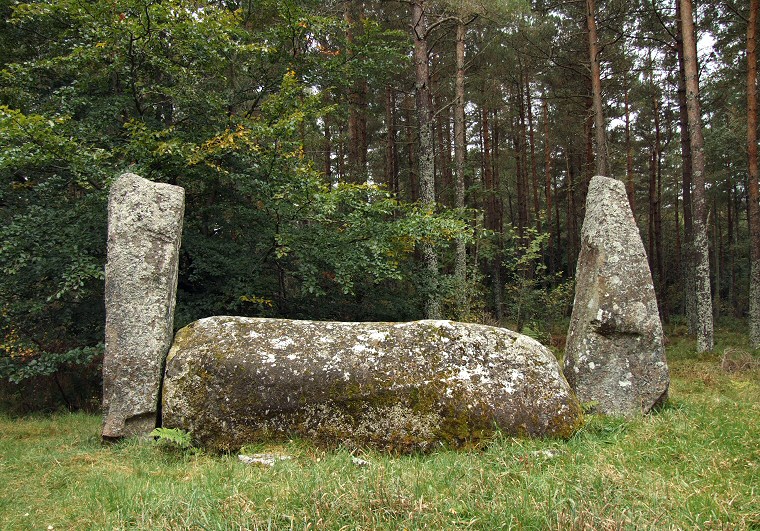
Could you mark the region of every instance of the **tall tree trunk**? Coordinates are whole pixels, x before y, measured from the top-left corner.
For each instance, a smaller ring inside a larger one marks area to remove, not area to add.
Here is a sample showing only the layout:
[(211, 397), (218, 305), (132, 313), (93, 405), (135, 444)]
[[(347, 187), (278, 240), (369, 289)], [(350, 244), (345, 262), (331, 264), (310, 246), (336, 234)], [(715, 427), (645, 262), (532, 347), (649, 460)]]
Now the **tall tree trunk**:
[(720, 316), (721, 298), (721, 273), (723, 269), (722, 258), (722, 237), (717, 204), (717, 198), (713, 198), (713, 211), (712, 215), (713, 219), (713, 244), (714, 286), (713, 317), (716, 321)]
[(407, 95), (404, 100), (405, 129), (406, 133), (407, 158), (408, 174), (408, 194), (405, 196), (412, 202), (416, 202), (419, 198), (419, 175), (417, 167), (417, 156), (415, 136), (416, 127), (413, 121), (412, 115), (414, 108), (414, 103), (411, 96)]
[(516, 121), (514, 129), (515, 145), (516, 175), (516, 180), (518, 223), (518, 234), (521, 240), (524, 236), (524, 232), (529, 222), (528, 215), (529, 192), (527, 187), (526, 170), (525, 130), (524, 107), (522, 89), (519, 83), (517, 86), (517, 92), (519, 116), (516, 117)]
[(630, 207), (635, 217), (635, 190), (633, 170), (633, 147), (631, 142), (630, 125), (629, 90), (628, 77), (624, 75), (625, 93), (624, 97), (625, 119), (625, 134), (626, 156), (626, 191)]
[(542, 228), (540, 212), (539, 185), (537, 171), (535, 151), (535, 136), (533, 122), (532, 104), (530, 88), (530, 83), (527, 75), (525, 78), (526, 101), (528, 124), (528, 131), (530, 147), (531, 175), (533, 194), (533, 203), (536, 228), (540, 234)]
[(395, 96), (392, 88), (389, 84), (385, 90), (385, 110), (386, 132), (385, 159), (385, 180), (388, 190), (397, 197), (399, 193), (398, 170), (398, 158), (396, 146), (395, 100)]
[(760, 1), (756, 0), (751, 0), (750, 7), (750, 15), (747, 32), (747, 58), (748, 62), (747, 89), (747, 109), (748, 113), (747, 132), (748, 162), (748, 194), (751, 272), (750, 274), (749, 313), (750, 344), (754, 348), (760, 348), (760, 197), (758, 167), (757, 125), (757, 52), (756, 48), (757, 38), (757, 21)]
[(595, 0), (586, 0), (586, 14), (590, 60), (591, 64), (591, 78), (595, 135), (596, 161), (595, 174), (608, 176), (608, 158), (606, 140), (605, 123), (603, 111), (601, 91), (601, 72), (599, 54), (599, 46), (595, 14)]
[(658, 96), (655, 95), (653, 102), (653, 109), (655, 128), (654, 162), (655, 174), (655, 206), (653, 214), (654, 217), (653, 222), (655, 241), (655, 261), (657, 281), (657, 290), (659, 297), (659, 307), (662, 318), (666, 318), (668, 314), (665, 290), (666, 281), (664, 264), (661, 205), (662, 189), (662, 167), (661, 160), (662, 144), (660, 118), (660, 102)]
[[(651, 273), (656, 287), (659, 280), (656, 278), (655, 255), (655, 222), (656, 196), (656, 154), (655, 149), (653, 146), (649, 162), (648, 210), (648, 214), (647, 218), (648, 224), (647, 236), (648, 234), (647, 247), (648, 260)], [(656, 294), (659, 296), (659, 289)]]
[(339, 139), (336, 152), (337, 166), (338, 177), (338, 181), (344, 181), (345, 179), (345, 124), (341, 124), (339, 127), (338, 137)]
[(728, 262), (729, 280), (727, 302), (729, 308), (735, 308), (735, 269), (735, 262), (734, 257), (736, 250), (736, 243), (734, 239), (734, 225), (733, 208), (735, 196), (735, 189), (733, 184), (731, 162), (727, 163), (727, 193), (728, 197), (727, 212), (727, 226)]
[[(367, 136), (367, 118), (366, 113), (368, 88), (366, 79), (360, 77), (352, 81), (348, 94), (349, 108), (348, 133), (348, 143), (349, 149), (348, 154), (349, 176), (353, 182), (365, 182), (367, 175), (367, 153), (368, 149)], [(364, 21), (364, 2), (360, 0), (349, 0), (346, 4), (344, 15), (347, 27), (348, 54), (349, 58), (353, 56), (353, 47), (356, 37), (360, 37), (363, 33)]]
[[(427, 24), (425, 9), (425, 0), (412, 0), (411, 5), (414, 42), (415, 88), (419, 146), (418, 151), (418, 159), (420, 190), (420, 201), (432, 211), (435, 206), (435, 171), (433, 157), (433, 123), (430, 105), (430, 81), (428, 55)], [(438, 258), (431, 243), (423, 242), (420, 247), (425, 275), (424, 295), (425, 299), (424, 312), (427, 319), (438, 319), (441, 315), (438, 288)]]
[(494, 232), (496, 240), (496, 250), (490, 264), (492, 273), (491, 278), (494, 309), (494, 314), (499, 322), (502, 318), (502, 300), (501, 293), (499, 239), (500, 229), (497, 208), (496, 186), (493, 168), (491, 134), (489, 116), (490, 110), (484, 105), (481, 109), (481, 125), (483, 140), (483, 170), (484, 188), (486, 196), (486, 213), (485, 228)]
[(709, 249), (708, 247), (704, 143), (701, 120), (701, 108), (699, 98), (698, 62), (695, 30), (691, 0), (680, 0), (686, 88), (687, 109), (689, 120), (689, 133), (692, 161), (692, 175), (694, 183), (693, 201), (694, 213), (693, 225), (694, 233), (694, 247), (697, 260), (695, 266), (696, 285), (697, 335), (697, 352), (713, 351), (714, 346), (712, 301), (711, 295)]
[(567, 181), (566, 182), (566, 220), (567, 242), (567, 267), (568, 275), (572, 276), (575, 272), (576, 265), (575, 261), (577, 257), (576, 244), (575, 194), (576, 169), (572, 161), (572, 154), (569, 148), (566, 148), (565, 154), (566, 158)]
[(555, 237), (552, 225), (552, 199), (553, 201), (552, 178), (551, 151), (550, 144), (548, 114), (548, 101), (545, 93), (542, 104), (542, 111), (544, 124), (544, 161), (545, 183), (545, 195), (547, 219), (547, 223), (549, 235), (548, 242), (548, 250), (549, 272), (552, 276), (555, 271), (554, 248)]
[[(456, 30), (456, 66), (455, 89), (454, 126), (455, 189), (455, 207), (462, 210), (465, 206), (465, 178), (464, 174), (466, 145), (465, 132), (465, 48), (466, 26), (463, 21), (459, 19)], [(458, 285), (457, 294), (457, 310), (460, 318), (469, 314), (469, 301), (466, 274), (466, 245), (464, 239), (458, 238), (455, 243), (455, 254), (454, 275)]]
[(441, 193), (441, 202), (448, 206), (452, 205), (451, 197), (452, 181), (453, 176), (452, 171), (450, 119), (450, 113), (448, 108), (440, 114), (439, 123), (440, 133), (439, 138), (439, 142), (441, 158), (441, 174), (442, 178)]
[(486, 200), (486, 220), (485, 225), (487, 230), (496, 230), (496, 226), (495, 221), (496, 217), (495, 202), (495, 193), (493, 177), (493, 170), (491, 154), (491, 141), (489, 116), (490, 112), (486, 106), (481, 107), (481, 126), (483, 138), (483, 170), (484, 188)]
[(682, 264), (682, 276), (684, 283), (684, 307), (690, 334), (696, 335), (698, 325), (697, 318), (695, 272), (694, 268), (695, 260), (693, 230), (692, 193), (692, 174), (691, 151), (689, 135), (689, 122), (686, 93), (686, 84), (684, 64), (680, 0), (675, 0), (676, 8), (676, 48), (679, 67), (678, 85), (679, 121), (681, 144), (683, 206), (684, 224), (684, 250)]
[(332, 167), (331, 163), (332, 151), (331, 128), (330, 119), (329, 115), (324, 115), (324, 147), (323, 170), (327, 182), (331, 182), (332, 178)]

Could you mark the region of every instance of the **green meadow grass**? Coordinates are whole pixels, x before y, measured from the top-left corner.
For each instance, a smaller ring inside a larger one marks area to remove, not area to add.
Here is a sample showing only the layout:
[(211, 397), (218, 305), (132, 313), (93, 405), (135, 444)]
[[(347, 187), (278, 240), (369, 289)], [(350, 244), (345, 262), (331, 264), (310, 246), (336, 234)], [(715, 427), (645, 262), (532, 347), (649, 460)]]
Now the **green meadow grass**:
[(0, 414), (0, 529), (468, 529), (760, 529), (760, 372), (724, 373), (720, 367), (723, 348), (745, 348), (746, 336), (728, 332), (720, 334), (716, 354), (696, 355), (693, 342), (672, 332), (668, 349), (672, 380), (669, 403), (657, 413), (635, 420), (590, 416), (584, 428), (569, 441), (498, 438), (486, 450), (461, 452), (443, 450), (426, 455), (396, 457), (374, 452), (360, 454), (371, 465), (357, 468), (349, 451), (325, 452), (299, 440), (283, 445), (261, 445), (249, 450), (288, 454), (294, 458), (269, 468), (240, 464), (236, 456), (167, 450), (149, 442), (126, 441), (115, 445), (100, 444), (100, 417), (86, 414), (62, 414), (16, 418)]

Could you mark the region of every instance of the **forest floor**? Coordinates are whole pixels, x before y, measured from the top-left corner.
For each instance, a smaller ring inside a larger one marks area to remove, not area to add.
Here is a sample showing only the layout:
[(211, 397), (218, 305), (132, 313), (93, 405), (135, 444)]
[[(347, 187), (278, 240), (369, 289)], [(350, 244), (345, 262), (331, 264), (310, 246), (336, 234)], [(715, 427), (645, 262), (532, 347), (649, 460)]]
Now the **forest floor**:
[(747, 341), (743, 334), (720, 330), (715, 353), (697, 356), (693, 343), (677, 327), (669, 330), (668, 357), (672, 379), (669, 403), (660, 411), (634, 421), (589, 415), (585, 427), (568, 441), (499, 437), (484, 450), (460, 452), (442, 450), (428, 455), (395, 457), (371, 451), (358, 455), (370, 465), (357, 467), (348, 451), (325, 452), (303, 442), (247, 449), (253, 451), (287, 454), (293, 458), (270, 467), (242, 464), (235, 455), (216, 456), (197, 451), (170, 450), (147, 441), (102, 445), (99, 438), (100, 416), (85, 414), (59, 414), (18, 418), (0, 414), (0, 529), (413, 529), (417, 528), (528, 529), (760, 529), (760, 371), (757, 366), (729, 373), (722, 367), (723, 355), (742, 357)]

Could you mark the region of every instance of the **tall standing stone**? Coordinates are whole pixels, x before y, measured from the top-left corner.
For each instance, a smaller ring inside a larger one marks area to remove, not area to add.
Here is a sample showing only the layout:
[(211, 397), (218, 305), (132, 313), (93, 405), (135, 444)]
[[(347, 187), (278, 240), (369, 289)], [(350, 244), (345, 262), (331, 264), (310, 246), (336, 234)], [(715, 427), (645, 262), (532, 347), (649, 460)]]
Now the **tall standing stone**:
[(103, 393), (104, 421), (102, 436), (109, 439), (149, 433), (156, 425), (159, 396), (164, 361), (172, 342), (178, 268), (178, 259), (184, 210), (184, 190), (176, 186), (152, 182), (130, 173), (125, 173), (114, 182), (110, 190), (108, 209), (108, 252), (105, 276), (106, 331), (103, 367)]
[(653, 283), (642, 241), (630, 209), (623, 182), (597, 175), (591, 181), (587, 196), (586, 213), (581, 234), (582, 243), (577, 265), (575, 298), (565, 353), (564, 375), (582, 403), (592, 403), (596, 411), (608, 414), (632, 415), (645, 413), (666, 399), (669, 382), (669, 374), (665, 356), (662, 330)]

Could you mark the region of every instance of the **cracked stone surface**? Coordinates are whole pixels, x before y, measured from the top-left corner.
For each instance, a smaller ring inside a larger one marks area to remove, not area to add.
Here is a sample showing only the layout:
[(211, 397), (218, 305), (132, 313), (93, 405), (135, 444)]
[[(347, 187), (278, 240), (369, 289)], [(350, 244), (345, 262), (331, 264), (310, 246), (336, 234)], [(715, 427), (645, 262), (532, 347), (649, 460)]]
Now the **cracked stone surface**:
[(490, 437), (497, 427), (509, 434), (569, 437), (581, 423), (580, 407), (567, 384), (552, 353), (533, 339), (501, 328), (444, 321), (422, 321), (407, 323), (353, 323), (302, 321), (221, 316), (202, 319), (178, 331), (168, 357), (163, 390), (163, 426), (189, 430), (196, 442), (210, 449), (230, 451), (255, 441), (301, 436), (328, 446), (375, 447), (399, 452), (428, 450), (441, 443), (457, 447), (475, 444)]
[(564, 374), (582, 403), (592, 404), (594, 410), (605, 414), (634, 415), (648, 412), (667, 398), (669, 375), (664, 349), (663, 334), (652, 278), (643, 244), (629, 206), (623, 183), (611, 178), (596, 176), (591, 181), (587, 195), (586, 212), (581, 233), (581, 248), (577, 264), (575, 298), (565, 351)]
[(106, 308), (105, 351), (103, 365), (103, 400), (104, 420), (102, 436), (109, 439), (148, 434), (156, 426), (159, 395), (164, 360), (171, 345), (178, 270), (178, 260), (184, 209), (184, 190), (176, 186), (152, 182), (127, 172), (114, 181), (109, 193), (107, 262), (105, 272), (105, 300)]

